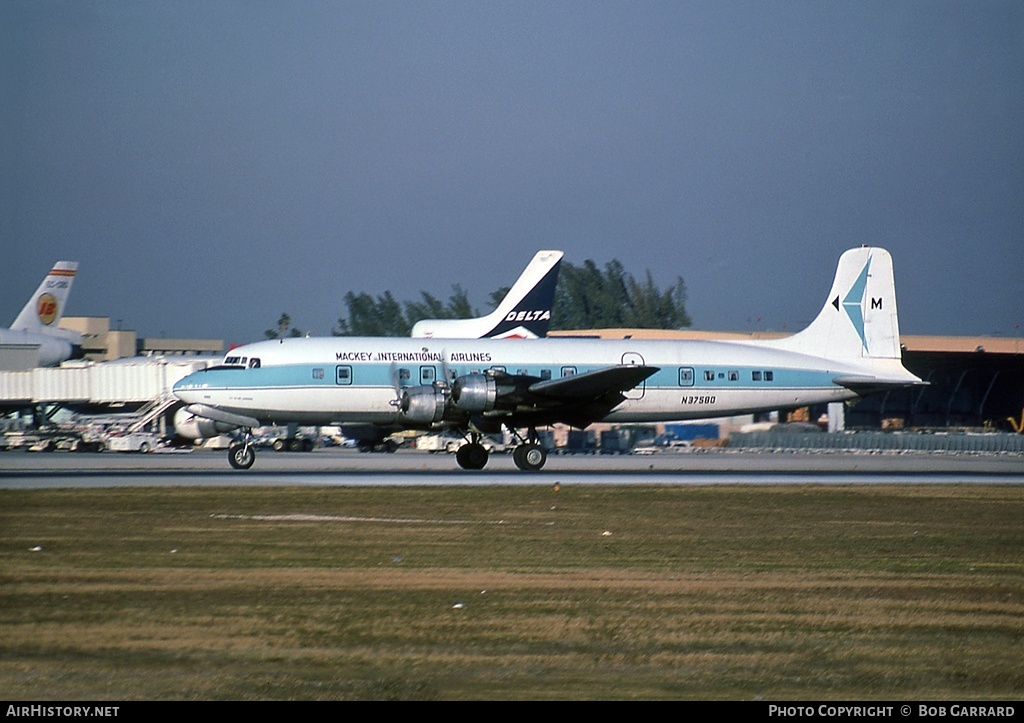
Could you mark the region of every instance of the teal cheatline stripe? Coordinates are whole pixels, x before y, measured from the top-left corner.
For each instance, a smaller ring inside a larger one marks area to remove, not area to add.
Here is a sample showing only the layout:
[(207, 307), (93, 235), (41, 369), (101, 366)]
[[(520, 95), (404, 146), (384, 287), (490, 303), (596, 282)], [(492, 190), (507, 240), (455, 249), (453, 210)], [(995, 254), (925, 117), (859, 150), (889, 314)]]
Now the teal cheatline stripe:
[(867, 351), (867, 345), (865, 333), (862, 307), (871, 260), (870, 256), (860, 274), (843, 301), (843, 307), (854, 326), (862, 342), (863, 347)]

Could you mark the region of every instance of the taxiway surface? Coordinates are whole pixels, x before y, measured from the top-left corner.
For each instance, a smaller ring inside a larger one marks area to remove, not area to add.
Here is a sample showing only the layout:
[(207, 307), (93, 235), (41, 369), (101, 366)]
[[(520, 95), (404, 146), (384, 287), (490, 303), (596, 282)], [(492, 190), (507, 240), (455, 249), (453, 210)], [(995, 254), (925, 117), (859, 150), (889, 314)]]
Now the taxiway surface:
[(602, 484), (663, 484), (682, 485), (737, 484), (1024, 484), (1024, 455), (922, 453), (693, 451), (642, 456), (551, 456), (545, 468), (536, 474), (517, 471), (510, 455), (493, 455), (486, 469), (472, 472), (459, 469), (453, 455), (406, 451), (389, 454), (361, 454), (352, 450), (324, 449), (306, 453), (260, 452), (255, 466), (246, 472), (230, 469), (224, 451), (200, 451), (148, 454), (0, 453), (0, 489), (67, 488), (142, 486), (256, 486), (279, 485), (394, 486)]

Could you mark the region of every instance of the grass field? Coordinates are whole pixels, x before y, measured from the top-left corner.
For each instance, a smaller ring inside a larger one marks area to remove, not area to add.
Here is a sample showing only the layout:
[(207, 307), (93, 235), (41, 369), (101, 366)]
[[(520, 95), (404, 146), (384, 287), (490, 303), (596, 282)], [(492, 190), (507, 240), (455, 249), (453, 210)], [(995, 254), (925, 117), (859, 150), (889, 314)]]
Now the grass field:
[(9, 700), (298, 699), (1020, 699), (1024, 693), (1024, 490), (1019, 486), (806, 486), (753, 487), (195, 488), (0, 491), (0, 698)]

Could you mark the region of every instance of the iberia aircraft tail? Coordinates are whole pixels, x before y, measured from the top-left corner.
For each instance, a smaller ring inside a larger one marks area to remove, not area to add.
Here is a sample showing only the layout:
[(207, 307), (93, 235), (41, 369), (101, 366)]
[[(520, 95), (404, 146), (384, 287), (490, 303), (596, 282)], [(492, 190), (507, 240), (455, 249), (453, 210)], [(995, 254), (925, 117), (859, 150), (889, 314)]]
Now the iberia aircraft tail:
[(78, 266), (78, 262), (58, 261), (44, 279), (11, 325), (11, 330), (44, 333), (48, 333), (58, 328)]

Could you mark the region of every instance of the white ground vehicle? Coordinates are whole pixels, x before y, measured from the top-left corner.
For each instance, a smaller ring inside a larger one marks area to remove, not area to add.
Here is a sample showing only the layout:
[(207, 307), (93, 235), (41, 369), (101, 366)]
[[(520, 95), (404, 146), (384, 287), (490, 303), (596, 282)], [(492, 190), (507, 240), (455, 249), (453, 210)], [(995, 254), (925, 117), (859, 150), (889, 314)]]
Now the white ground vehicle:
[(147, 453), (152, 451), (158, 447), (162, 442), (160, 435), (144, 433), (132, 433), (118, 436), (111, 436), (106, 439), (106, 448), (112, 451), (123, 452), (132, 452)]

